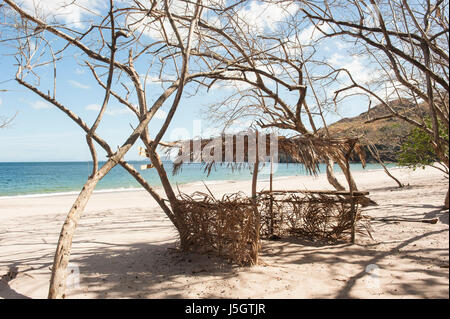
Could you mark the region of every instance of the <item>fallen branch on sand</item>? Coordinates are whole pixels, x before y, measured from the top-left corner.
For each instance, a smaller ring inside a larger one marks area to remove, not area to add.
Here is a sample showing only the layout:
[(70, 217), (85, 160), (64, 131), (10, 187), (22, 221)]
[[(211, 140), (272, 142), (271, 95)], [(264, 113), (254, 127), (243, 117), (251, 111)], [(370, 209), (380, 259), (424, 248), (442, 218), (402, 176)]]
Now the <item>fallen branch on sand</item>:
[(429, 219), (402, 219), (386, 218), (382, 218), (380, 219), (374, 219), (372, 220), (385, 221), (404, 222), (419, 222), (432, 224), (436, 224), (438, 220), (437, 218)]

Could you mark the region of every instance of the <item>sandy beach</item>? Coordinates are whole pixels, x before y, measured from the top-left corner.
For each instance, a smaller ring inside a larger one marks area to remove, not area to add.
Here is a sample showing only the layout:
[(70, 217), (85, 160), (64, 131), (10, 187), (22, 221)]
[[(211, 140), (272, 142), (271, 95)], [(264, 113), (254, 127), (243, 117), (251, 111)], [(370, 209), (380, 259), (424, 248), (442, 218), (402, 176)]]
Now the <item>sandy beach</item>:
[[(297, 239), (286, 239), (262, 242), (261, 262), (258, 266), (244, 268), (231, 265), (213, 256), (184, 253), (177, 250), (177, 234), (173, 226), (153, 199), (144, 191), (101, 193), (93, 194), (75, 234), (70, 267), (80, 278), (68, 287), (67, 298), (449, 298), (449, 213), (442, 206), (448, 183), (443, 174), (432, 168), (422, 170), (392, 169), (392, 173), (404, 183), (410, 185), (401, 189), (382, 171), (369, 171), (355, 172), (354, 176), (360, 190), (367, 190), (378, 205), (364, 208), (364, 213), (371, 217), (373, 239), (367, 236), (358, 236), (354, 246), (348, 243), (326, 244)], [(0, 198), (0, 298), (46, 298), (54, 252), (62, 223), (76, 195)], [(279, 178), (274, 181), (274, 189), (332, 189), (323, 174), (316, 177), (299, 176)], [(216, 195), (238, 191), (250, 192), (250, 181), (226, 182), (208, 185)], [(205, 189), (201, 183), (181, 185), (180, 190), (187, 193)], [(438, 219), (436, 224), (421, 223), (420, 219)], [(268, 189), (268, 181), (260, 181), (258, 189)], [(338, 178), (343, 181), (343, 175), (337, 174)]]

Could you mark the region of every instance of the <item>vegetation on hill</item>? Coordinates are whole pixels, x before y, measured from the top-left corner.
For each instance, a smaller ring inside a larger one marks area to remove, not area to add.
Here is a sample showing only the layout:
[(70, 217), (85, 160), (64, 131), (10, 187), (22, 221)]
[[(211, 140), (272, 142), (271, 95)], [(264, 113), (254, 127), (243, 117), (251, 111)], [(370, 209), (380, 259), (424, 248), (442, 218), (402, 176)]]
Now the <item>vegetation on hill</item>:
[[(356, 136), (360, 138), (365, 147), (368, 162), (375, 162), (377, 161), (368, 149), (368, 145), (373, 144), (378, 150), (382, 161), (387, 162), (397, 162), (399, 153), (401, 149), (401, 145), (405, 142), (413, 127), (412, 125), (402, 120), (395, 117), (390, 117), (389, 111), (382, 105), (378, 105), (365, 112), (355, 117), (342, 119), (328, 126), (328, 128), (332, 136), (339, 136), (343, 137)], [(405, 103), (401, 103), (394, 101), (391, 106), (409, 116), (414, 117), (420, 116), (411, 112), (412, 108)], [(371, 120), (381, 118), (381, 119), (374, 121)]]
[[(401, 149), (398, 155), (398, 161), (399, 165), (408, 167), (414, 169), (421, 168), (425, 168), (425, 166), (433, 166), (447, 173), (449, 173), (445, 166), (434, 166), (437, 156), (435, 151), (432, 146), (432, 142), (431, 137), (422, 130), (417, 128), (413, 128), (408, 135), (405, 142), (401, 145)], [(439, 123), (439, 134), (447, 141), (449, 140), (449, 136), (448, 131), (442, 123)], [(431, 128), (431, 120), (427, 117), (425, 121), (429, 128)], [(448, 146), (446, 149), (448, 155)]]

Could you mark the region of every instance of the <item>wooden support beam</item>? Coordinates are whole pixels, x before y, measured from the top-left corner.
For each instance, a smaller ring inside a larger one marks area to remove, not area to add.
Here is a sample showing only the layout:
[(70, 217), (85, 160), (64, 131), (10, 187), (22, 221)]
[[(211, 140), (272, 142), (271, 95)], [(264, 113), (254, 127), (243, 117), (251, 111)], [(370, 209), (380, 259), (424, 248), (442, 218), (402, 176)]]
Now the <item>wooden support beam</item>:
[[(272, 194), (281, 193), (298, 193), (313, 194), (336, 195), (349, 196), (350, 192), (346, 191), (324, 190), (275, 190), (269, 191), (271, 190), (265, 190), (257, 193), (261, 194), (265, 194), (274, 193)], [(355, 196), (365, 196), (371, 194), (367, 191), (354, 191), (353, 194)]]

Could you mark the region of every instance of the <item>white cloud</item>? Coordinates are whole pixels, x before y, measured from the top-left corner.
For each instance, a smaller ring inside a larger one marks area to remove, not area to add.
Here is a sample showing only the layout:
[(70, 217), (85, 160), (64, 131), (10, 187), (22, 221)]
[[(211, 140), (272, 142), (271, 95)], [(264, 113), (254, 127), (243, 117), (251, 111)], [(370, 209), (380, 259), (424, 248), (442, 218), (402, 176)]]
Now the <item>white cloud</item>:
[[(164, 82), (173, 82), (177, 80), (177, 79), (176, 75), (168, 74), (167, 73), (162, 76), (163, 77), (149, 75), (141, 74), (140, 75), (141, 80), (145, 82), (146, 85), (155, 85), (153, 84), (159, 85)], [(130, 81), (129, 85), (133, 85), (134, 84)]]
[(277, 23), (283, 21), (289, 16), (295, 13), (299, 9), (298, 5), (294, 3), (290, 5), (271, 3), (263, 3), (255, 1), (252, 1), (248, 7), (245, 7), (239, 10), (237, 14), (239, 18), (246, 22), (252, 29), (254, 31), (258, 32), (262, 32), (266, 29), (274, 30)]
[(85, 107), (86, 110), (99, 111), (101, 107), (100, 105), (96, 104), (90, 104)]
[[(241, 91), (249, 89), (253, 86), (245, 81), (235, 80), (220, 80), (215, 82), (211, 89), (216, 90), (227, 90), (234, 91), (239, 90)], [(242, 73), (238, 71), (226, 71), (222, 74), (229, 77), (242, 78)], [(249, 72), (245, 74), (248, 80), (254, 82), (256, 81), (256, 76), (254, 72)], [(268, 69), (261, 68), (265, 71)], [(271, 73), (273, 72), (268, 72)]]
[[(274, 30), (279, 22), (283, 21), (289, 16), (294, 14), (298, 11), (299, 7), (296, 3), (288, 4), (290, 5), (253, 1), (249, 1), (249, 5), (243, 7), (237, 11), (238, 20), (236, 20), (238, 24), (242, 24), (242, 20), (249, 26), (252, 32), (257, 32), (261, 33), (267, 30)], [(171, 42), (177, 42), (175, 34), (170, 23), (167, 19), (163, 18), (159, 21), (162, 26), (157, 23), (150, 23), (151, 19), (145, 16), (145, 13), (138, 12), (127, 15), (125, 24), (131, 29), (144, 34), (156, 40), (163, 40), (163, 28)], [(194, 10), (194, 6), (193, 2), (174, 0), (171, 4), (170, 9), (172, 13), (180, 15), (192, 14)], [(226, 18), (222, 19), (215, 14), (208, 14), (211, 10), (203, 10), (203, 18), (207, 20), (209, 24), (220, 28), (227, 23)], [(178, 30), (182, 39), (185, 40), (188, 34), (188, 28), (179, 24)], [(193, 41), (193, 47), (197, 44), (197, 38), (194, 32)], [(211, 1), (211, 6), (214, 7), (218, 1)], [(162, 10), (163, 2), (158, 5)], [(226, 2), (222, 1), (222, 5)]]
[(70, 80), (68, 81), (72, 86), (82, 89), (90, 89), (90, 86), (80, 83), (74, 80)]
[[(212, 89), (229, 90), (245, 90), (249, 89), (254, 86), (248, 82), (237, 80), (218, 80), (212, 87)], [(256, 68), (261, 71), (266, 73), (276, 78), (282, 79), (286, 72), (281, 66), (277, 65), (267, 65), (262, 62), (260, 63), (256, 62)], [(242, 72), (238, 71), (224, 71), (223, 75), (237, 78), (244, 79)], [(246, 72), (244, 77), (248, 80), (252, 82), (256, 82), (257, 78), (255, 72)], [(275, 83), (271, 78), (264, 75), (262, 75), (263, 80), (269, 87)]]
[[(352, 55), (346, 56), (341, 54), (335, 53), (326, 61), (336, 68), (343, 68), (348, 70), (354, 80), (359, 84), (369, 89), (383, 99), (390, 100), (406, 96), (401, 84), (396, 81), (388, 81), (388, 76), (394, 78), (392, 69), (387, 71), (392, 73), (386, 74), (384, 70), (366, 58)], [(334, 95), (334, 91), (352, 84), (348, 75), (344, 72), (342, 72), (338, 78), (340, 84), (336, 86), (330, 86), (327, 91), (330, 94)], [(375, 104), (380, 102), (373, 96), (358, 88), (351, 88), (340, 94), (341, 99), (348, 96), (364, 94)]]
[[(106, 111), (105, 112), (106, 115), (114, 116), (119, 115), (132, 113), (132, 111), (127, 108), (124, 105), (123, 107), (119, 107), (111, 108), (108, 107)], [(102, 107), (98, 104), (90, 104), (85, 107), (86, 110), (99, 112), (101, 108)]]
[[(335, 53), (326, 61), (331, 65), (336, 68), (340, 68), (347, 69), (357, 83), (364, 84), (368, 84), (380, 76), (380, 71), (370, 66), (368, 61), (364, 58), (354, 55), (350, 56), (346, 56), (336, 53)], [(348, 77), (345, 73), (341, 73), (342, 78)]]
[(53, 107), (48, 103), (44, 101), (40, 100), (37, 101), (31, 102), (30, 101), (30, 106), (34, 109), (38, 110), (43, 109), (49, 109)]
[(35, 16), (47, 18), (53, 18), (60, 21), (62, 20), (66, 23), (74, 25), (76, 27), (83, 27), (83, 21), (87, 17), (99, 13), (99, 10), (105, 6), (104, 2), (99, 0), (57, 0), (59, 1), (51, 0), (24, 0), (22, 6), (25, 9)]
[(335, 41), (334, 43), (339, 50), (345, 49), (350, 47), (350, 43), (343, 42), (339, 41)]
[[(168, 19), (163, 17), (158, 21), (161, 23), (153, 23), (151, 18), (147, 17), (146, 12), (132, 12), (125, 17), (125, 23), (130, 29), (138, 33), (142, 33), (151, 38), (156, 40), (160, 40), (164, 39), (164, 32), (166, 33), (170, 41), (176, 43), (176, 36)], [(177, 0), (173, 0), (170, 5), (170, 10), (172, 14), (183, 15), (192, 14), (194, 11), (194, 4), (188, 2)], [(188, 34), (188, 28), (182, 26), (178, 24), (178, 30), (182, 39), (186, 39)], [(164, 2), (160, 0), (156, 7), (160, 10), (164, 10)]]
[(308, 45), (319, 38), (323, 35), (323, 32), (328, 32), (331, 28), (329, 24), (315, 25), (313, 24), (303, 30), (298, 34), (294, 35), (292, 39), (295, 43), (302, 45)]

